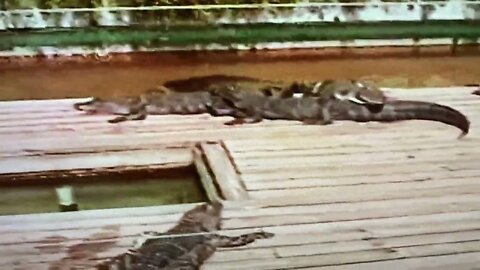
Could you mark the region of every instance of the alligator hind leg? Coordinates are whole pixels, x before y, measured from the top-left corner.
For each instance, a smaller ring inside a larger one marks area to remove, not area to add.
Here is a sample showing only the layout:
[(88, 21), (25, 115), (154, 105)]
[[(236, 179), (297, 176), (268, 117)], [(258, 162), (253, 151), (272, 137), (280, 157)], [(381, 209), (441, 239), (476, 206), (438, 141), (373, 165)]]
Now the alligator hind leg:
[(306, 124), (313, 125), (328, 125), (333, 123), (330, 111), (331, 106), (331, 102), (327, 101), (322, 105), (321, 110), (321, 115), (317, 118), (311, 118), (303, 119), (302, 122)]
[(117, 123), (126, 121), (129, 119), (125, 116), (120, 116), (116, 117), (107, 121), (109, 123)]
[(305, 124), (312, 125), (329, 125), (333, 123), (333, 121), (332, 120), (326, 121), (322, 119), (305, 119), (301, 121)]
[(132, 121), (137, 121), (146, 119), (146, 113), (138, 113), (140, 114), (125, 115), (119, 116), (115, 118), (108, 120), (109, 123), (118, 123), (131, 120)]
[(235, 109), (230, 115), (236, 118), (232, 120), (225, 123), (223, 124), (228, 125), (250, 124), (261, 122), (263, 118), (254, 112), (249, 112), (245, 110)]

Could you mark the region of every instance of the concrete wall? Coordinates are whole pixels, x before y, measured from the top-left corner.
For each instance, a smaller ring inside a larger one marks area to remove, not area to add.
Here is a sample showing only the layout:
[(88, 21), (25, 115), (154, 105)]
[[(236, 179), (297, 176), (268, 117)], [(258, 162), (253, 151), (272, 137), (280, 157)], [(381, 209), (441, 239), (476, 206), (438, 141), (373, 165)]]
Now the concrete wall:
[(22, 28), (74, 27), (101, 26), (160, 25), (203, 23), (234, 23), (238, 24), (251, 23), (285, 23), (320, 22), (397, 21), (448, 20), (480, 20), (480, 1), (465, 1), (457, 0), (426, 2), (422, 1), (406, 2), (382, 2), (378, 0), (373, 0), (362, 3), (355, 2), (345, 3), (315, 3), (301, 2), (297, 4), (262, 5), (222, 6), (209, 6), (203, 9), (196, 5), (191, 9), (166, 9), (166, 7), (106, 8), (66, 9), (25, 9), (0, 11), (0, 30)]

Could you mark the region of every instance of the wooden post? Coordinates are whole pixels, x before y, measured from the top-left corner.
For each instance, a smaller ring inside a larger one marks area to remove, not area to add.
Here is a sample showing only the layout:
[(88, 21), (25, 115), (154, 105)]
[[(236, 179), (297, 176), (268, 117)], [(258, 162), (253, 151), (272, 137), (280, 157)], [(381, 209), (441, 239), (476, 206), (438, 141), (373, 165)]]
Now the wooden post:
[(68, 185), (64, 185), (64, 186), (57, 187), (55, 188), (58, 199), (58, 202), (59, 208), (61, 212), (78, 211), (79, 209), (78, 204), (76, 203), (74, 198), (73, 187)]

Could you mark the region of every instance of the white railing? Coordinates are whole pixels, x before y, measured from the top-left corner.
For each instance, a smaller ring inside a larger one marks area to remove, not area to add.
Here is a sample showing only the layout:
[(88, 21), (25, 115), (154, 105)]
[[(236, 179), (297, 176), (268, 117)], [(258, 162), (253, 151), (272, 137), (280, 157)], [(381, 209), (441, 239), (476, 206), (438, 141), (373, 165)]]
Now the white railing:
[(0, 10), (0, 13), (12, 13), (19, 14), (35, 10), (44, 13), (80, 12), (97, 12), (101, 10), (112, 11), (145, 11), (168, 10), (201, 10), (224, 9), (253, 9), (276, 8), (298, 8), (321, 7), (341, 6), (342, 7), (355, 7), (369, 5), (375, 5), (386, 6), (404, 4), (411, 4), (423, 6), (428, 5), (433, 5), (446, 4), (450, 2), (455, 2), (465, 4), (480, 4), (480, 0), (460, 0), (426, 1), (404, 1), (400, 2), (396, 1), (389, 2), (377, 1), (351, 2), (315, 2), (310, 0), (310, 2), (288, 3), (283, 3), (275, 4), (271, 3), (259, 4), (227, 4), (205, 5), (157, 6), (152, 6), (124, 7), (120, 6), (116, 7), (75, 8), (63, 8), (41, 9), (37, 8), (31, 9), (22, 9)]
[[(463, 1), (459, 0), (441, 1), (426, 1), (382, 2), (378, 0), (372, 1), (342, 3), (328, 2), (308, 2), (277, 4), (251, 4), (217, 5), (167, 6), (116, 7), (80, 8), (32, 9), (0, 10), (0, 29), (64, 27), (87, 27), (94, 21), (101, 26), (126, 26), (143, 23), (141, 19), (137, 21), (140, 14), (149, 12), (157, 15), (154, 22), (150, 21), (147, 23), (160, 24), (174, 24), (178, 21), (184, 21), (208, 23), (232, 23), (236, 24), (249, 23), (289, 23), (312, 22), (349, 21), (416, 21), (425, 19), (442, 20), (463, 20), (480, 19), (480, 1)], [(167, 12), (183, 11), (202, 12), (201, 18), (174, 18)], [(244, 9), (250, 16), (233, 16), (226, 11), (239, 12)], [(423, 10), (426, 6), (434, 8), (425, 16)], [(217, 15), (209, 18), (209, 12)], [(349, 7), (354, 8), (352, 14), (352, 9), (344, 10)]]

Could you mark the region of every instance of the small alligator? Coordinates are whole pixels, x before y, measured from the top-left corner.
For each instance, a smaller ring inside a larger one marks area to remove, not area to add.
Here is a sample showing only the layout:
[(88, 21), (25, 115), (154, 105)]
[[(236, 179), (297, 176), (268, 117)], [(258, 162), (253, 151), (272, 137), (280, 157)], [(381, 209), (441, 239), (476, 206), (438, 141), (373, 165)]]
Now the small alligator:
[[(149, 115), (182, 114), (199, 114), (208, 112), (208, 108), (215, 107), (219, 115), (223, 114), (228, 115), (232, 114), (231, 110), (222, 104), (216, 104), (217, 98), (212, 98), (209, 92), (175, 92), (163, 86), (160, 86), (154, 89), (150, 89), (138, 97), (130, 97), (108, 100), (98, 98), (94, 98), (88, 101), (73, 104), (76, 110), (83, 111), (92, 114), (108, 114), (121, 115), (113, 119), (107, 121), (110, 123), (116, 123), (131, 120), (144, 120)], [(226, 110), (223, 113), (222, 108)]]
[(267, 232), (257, 232), (233, 237), (216, 234), (215, 232), (221, 228), (221, 218), (223, 206), (218, 202), (214, 202), (209, 204), (202, 204), (190, 210), (184, 214), (176, 226), (164, 233), (150, 232), (145, 232), (142, 239), (136, 240), (136, 246), (128, 252), (98, 265), (96, 269), (103, 270), (123, 269), (128, 270), (142, 270), (146, 269), (157, 270), (197, 270), (207, 259), (213, 255), (217, 248), (222, 247), (234, 247), (243, 246), (253, 242), (259, 239), (268, 239), (275, 235)]

